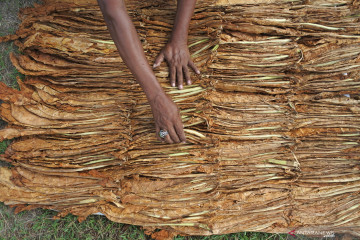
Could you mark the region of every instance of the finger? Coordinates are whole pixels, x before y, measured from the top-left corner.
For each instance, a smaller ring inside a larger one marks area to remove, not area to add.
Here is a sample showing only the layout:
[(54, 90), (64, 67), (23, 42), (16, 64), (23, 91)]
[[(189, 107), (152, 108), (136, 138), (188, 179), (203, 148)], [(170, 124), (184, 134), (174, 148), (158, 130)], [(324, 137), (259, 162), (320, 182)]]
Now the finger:
[(180, 67), (177, 67), (176, 71), (177, 79), (178, 87), (179, 89), (183, 89), (183, 73), (181, 65)]
[(186, 143), (186, 137), (184, 132), (183, 125), (182, 123), (178, 123), (180, 124), (176, 124), (175, 127), (176, 132), (178, 137), (180, 141), (184, 143), (185, 141)]
[(170, 66), (170, 82), (172, 87), (175, 87), (176, 75), (176, 70), (175, 66)]
[(183, 70), (186, 82), (188, 85), (191, 85), (191, 80), (189, 71), (187, 66), (186, 66), (182, 68), (184, 69)]
[(200, 74), (200, 72), (198, 68), (197, 68), (193, 62), (193, 61), (190, 60), (188, 64), (188, 66), (192, 68), (195, 72), (195, 73)]
[(166, 143), (172, 144), (173, 142), (170, 136), (171, 135), (166, 135), (164, 139)]
[(170, 128), (168, 131), (171, 138), (174, 143), (180, 143), (180, 139), (179, 139), (177, 134), (174, 128)]
[(155, 60), (153, 67), (154, 68), (159, 67), (157, 66), (161, 66), (160, 65), (164, 60), (164, 54), (162, 53), (160, 53)]
[(158, 140), (163, 142), (164, 140), (164, 139), (160, 137), (159, 133), (160, 131), (160, 129), (157, 125), (155, 126), (156, 136)]

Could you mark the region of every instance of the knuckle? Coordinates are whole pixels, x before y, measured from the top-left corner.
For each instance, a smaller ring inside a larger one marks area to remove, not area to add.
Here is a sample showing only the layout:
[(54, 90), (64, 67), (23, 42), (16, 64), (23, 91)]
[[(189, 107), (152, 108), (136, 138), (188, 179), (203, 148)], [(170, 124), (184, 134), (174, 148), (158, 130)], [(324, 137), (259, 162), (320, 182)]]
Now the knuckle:
[(175, 59), (176, 64), (180, 64), (181, 62), (181, 58), (177, 55), (176, 54), (174, 61)]

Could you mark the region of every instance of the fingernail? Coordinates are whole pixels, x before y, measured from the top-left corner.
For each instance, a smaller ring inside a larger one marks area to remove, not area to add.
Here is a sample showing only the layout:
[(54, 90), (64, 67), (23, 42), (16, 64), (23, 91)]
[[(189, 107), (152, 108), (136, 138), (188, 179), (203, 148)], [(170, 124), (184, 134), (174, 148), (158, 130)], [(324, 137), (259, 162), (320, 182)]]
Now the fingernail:
[(200, 74), (200, 71), (198, 70), (195, 72), (198, 74)]
[(183, 85), (181, 85), (183, 84), (179, 85), (179, 89), (183, 89)]
[(154, 63), (153, 68), (156, 68), (158, 66), (155, 64)]
[(191, 85), (191, 81), (188, 81), (187, 84), (190, 85)]
[(171, 83), (171, 86), (174, 87), (175, 87), (175, 83)]

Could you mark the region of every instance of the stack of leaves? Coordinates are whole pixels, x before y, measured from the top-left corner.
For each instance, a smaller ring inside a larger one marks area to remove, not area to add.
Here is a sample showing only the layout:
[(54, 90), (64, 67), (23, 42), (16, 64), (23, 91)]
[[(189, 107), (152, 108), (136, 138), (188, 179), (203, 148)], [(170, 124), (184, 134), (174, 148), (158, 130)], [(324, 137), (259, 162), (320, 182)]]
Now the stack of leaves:
[[(154, 72), (162, 86), (180, 109), (187, 140), (186, 144), (167, 145), (156, 140), (152, 113), (145, 96), (120, 57), (106, 27), (96, 1), (76, 0), (61, 1), (47, 0), (44, 5), (22, 10), (22, 24), (15, 35), (0, 38), (3, 41), (14, 40), (22, 53), (9, 56), (17, 69), (26, 76), (24, 81), (19, 80), (20, 91), (0, 84), (1, 118), (8, 122), (8, 127), (0, 131), (0, 140), (15, 139), (1, 158), (14, 166), (10, 168), (0, 167), (0, 201), (17, 207), (17, 211), (39, 207), (57, 210), (60, 216), (72, 213), (83, 219), (90, 214), (101, 212), (114, 221), (141, 225), (151, 230), (159, 228), (182, 234), (205, 235), (244, 231), (287, 232), (294, 229), (328, 230), (360, 234), (360, 200), (358, 193), (360, 186), (360, 119), (359, 81), (360, 59), (360, 47), (359, 2), (350, 0), (276, 1), (261, 0), (198, 1), (189, 34), (189, 47), (194, 61), (201, 69), (203, 74), (195, 83), (180, 90), (168, 86), (168, 69), (164, 66)], [(162, 0), (137, 2), (128, 0), (127, 6), (143, 44), (148, 60), (152, 62), (170, 35), (177, 5)]]

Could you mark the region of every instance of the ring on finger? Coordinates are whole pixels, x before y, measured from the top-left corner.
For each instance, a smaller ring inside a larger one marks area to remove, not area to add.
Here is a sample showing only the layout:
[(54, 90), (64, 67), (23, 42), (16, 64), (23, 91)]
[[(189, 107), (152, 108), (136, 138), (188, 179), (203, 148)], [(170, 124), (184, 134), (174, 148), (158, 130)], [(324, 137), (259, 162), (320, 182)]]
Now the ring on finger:
[(160, 138), (164, 138), (168, 135), (169, 135), (168, 131), (164, 130), (160, 130), (159, 133)]

